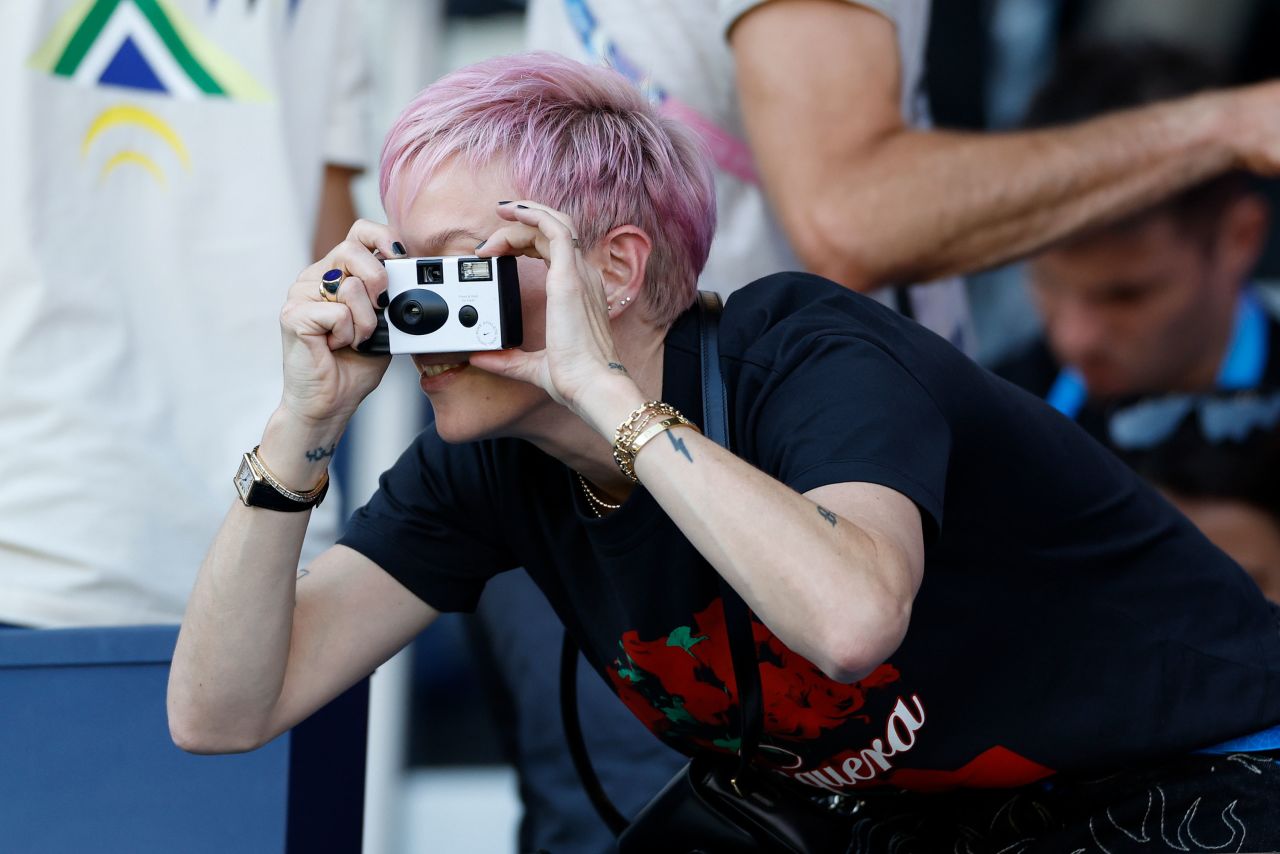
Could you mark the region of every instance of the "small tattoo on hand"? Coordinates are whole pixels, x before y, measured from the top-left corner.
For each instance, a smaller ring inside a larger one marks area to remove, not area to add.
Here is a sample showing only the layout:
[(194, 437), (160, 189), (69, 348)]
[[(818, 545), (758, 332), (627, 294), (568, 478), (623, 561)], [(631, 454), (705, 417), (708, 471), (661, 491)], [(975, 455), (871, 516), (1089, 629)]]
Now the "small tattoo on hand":
[(615, 362), (609, 362), (607, 367), (611, 370), (619, 372), (623, 374), (627, 374), (628, 373), (626, 369), (622, 364)]
[(835, 527), (837, 523), (837, 517), (834, 513), (819, 505), (817, 508), (819, 515), (833, 527)]
[(332, 457), (336, 449), (336, 443), (326, 448), (318, 447), (305, 453), (306, 459), (312, 462), (317, 462), (328, 457)]
[(671, 430), (667, 430), (666, 433), (675, 451), (682, 453), (689, 462), (693, 462), (690, 452), (684, 444), (683, 439), (677, 437)]

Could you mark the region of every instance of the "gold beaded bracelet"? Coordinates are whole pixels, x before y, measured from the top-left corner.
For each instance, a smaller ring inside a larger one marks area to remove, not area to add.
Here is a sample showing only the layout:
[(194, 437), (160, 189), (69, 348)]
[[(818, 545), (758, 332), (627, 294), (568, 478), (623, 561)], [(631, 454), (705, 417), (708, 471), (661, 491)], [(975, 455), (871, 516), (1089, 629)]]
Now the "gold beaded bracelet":
[(675, 427), (685, 427), (698, 430), (696, 426), (669, 404), (656, 400), (647, 402), (631, 413), (619, 426), (615, 432), (613, 447), (613, 457), (623, 475), (633, 482), (639, 482), (634, 470), (635, 456), (642, 447), (659, 434)]

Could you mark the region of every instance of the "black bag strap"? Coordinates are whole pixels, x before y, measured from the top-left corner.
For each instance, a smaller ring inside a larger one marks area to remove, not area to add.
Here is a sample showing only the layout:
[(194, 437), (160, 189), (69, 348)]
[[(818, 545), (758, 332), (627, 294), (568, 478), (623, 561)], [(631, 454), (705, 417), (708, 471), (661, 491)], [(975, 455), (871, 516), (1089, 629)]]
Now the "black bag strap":
[(560, 701), (562, 722), (572, 761), (588, 797), (597, 813), (615, 836), (620, 835), (631, 823), (614, 805), (605, 791), (590, 761), (581, 729), (578, 710), (576, 685), (579, 648), (571, 635), (567, 630), (563, 637), (560, 661)]
[[(741, 732), (739, 748), (739, 772), (748, 766), (758, 744), (763, 724), (762, 702), (758, 660), (748, 608), (736, 591), (717, 573), (740, 704)], [(618, 836), (630, 823), (610, 801), (591, 764), (581, 729), (577, 705), (576, 685), (578, 646), (567, 630), (563, 638), (560, 663), (560, 697), (562, 721), (573, 764), (594, 807), (606, 825)], [(702, 384), (704, 435), (726, 448), (730, 448), (728, 428), (728, 401), (720, 366), (718, 340), (718, 325), (721, 303), (717, 293), (698, 291), (698, 302)]]
[[(718, 574), (719, 583), (739, 700), (741, 733), (739, 747), (739, 770), (745, 770), (758, 744), (763, 722), (761, 690), (757, 654), (748, 608), (736, 591)], [(728, 401), (720, 364), (718, 342), (720, 299), (716, 293), (699, 291), (700, 337), (704, 435), (726, 448), (730, 448), (728, 425)]]

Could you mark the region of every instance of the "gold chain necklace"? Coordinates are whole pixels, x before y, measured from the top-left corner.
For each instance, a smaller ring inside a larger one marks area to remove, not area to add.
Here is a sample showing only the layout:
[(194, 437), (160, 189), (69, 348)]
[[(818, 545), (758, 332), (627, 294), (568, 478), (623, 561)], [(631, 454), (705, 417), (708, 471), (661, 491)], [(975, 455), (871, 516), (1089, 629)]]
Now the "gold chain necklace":
[(597, 518), (603, 518), (604, 513), (602, 511), (610, 512), (619, 509), (622, 503), (614, 504), (608, 503), (602, 499), (591, 489), (586, 480), (580, 473), (576, 473), (579, 482), (590, 507)]

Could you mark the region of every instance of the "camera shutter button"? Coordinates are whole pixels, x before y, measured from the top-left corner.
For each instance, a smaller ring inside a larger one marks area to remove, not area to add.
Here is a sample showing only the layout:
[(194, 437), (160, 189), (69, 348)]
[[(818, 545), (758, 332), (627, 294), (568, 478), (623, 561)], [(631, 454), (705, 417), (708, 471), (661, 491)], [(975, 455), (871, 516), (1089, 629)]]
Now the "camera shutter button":
[(477, 309), (470, 305), (464, 305), (459, 309), (458, 318), (461, 325), (468, 328), (472, 327), (477, 323), (479, 316)]

